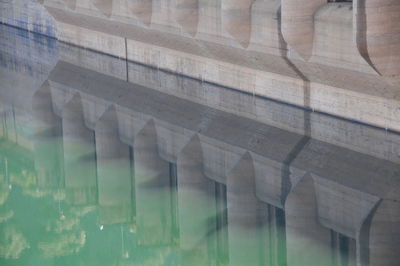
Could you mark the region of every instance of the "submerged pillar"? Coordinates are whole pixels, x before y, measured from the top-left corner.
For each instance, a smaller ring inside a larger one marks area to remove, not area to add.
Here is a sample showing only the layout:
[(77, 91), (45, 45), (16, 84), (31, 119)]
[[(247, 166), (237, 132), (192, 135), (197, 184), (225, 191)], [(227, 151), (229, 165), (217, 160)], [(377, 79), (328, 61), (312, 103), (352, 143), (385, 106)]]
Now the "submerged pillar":
[(210, 222), (215, 214), (215, 200), (213, 196), (215, 192), (215, 188), (214, 183), (203, 174), (203, 153), (199, 137), (196, 134), (183, 149), (178, 156), (177, 164), (178, 184), (178, 208), (179, 220), (180, 246), (184, 254), (183, 259), (184, 265), (210, 265), (209, 242), (209, 235), (216, 232), (216, 225)]
[(66, 195), (67, 201), (75, 205), (95, 205), (97, 201), (96, 158), (94, 132), (86, 127), (84, 119), (82, 102), (79, 94), (75, 94), (69, 102), (64, 105), (62, 112), (62, 128), (63, 136), (64, 158), (64, 168)]
[(361, 231), (358, 241), (359, 248), (358, 257), (358, 265), (379, 266), (392, 266), (399, 265), (400, 243), (400, 204), (397, 200), (391, 199), (384, 199), (379, 204), (369, 219), (367, 219)]
[(313, 178), (307, 173), (291, 191), (288, 196), (285, 204), (287, 259), (287, 266), (331, 266), (332, 257), (331, 250), (331, 230), (324, 227), (318, 222), (318, 213), (316, 196)]
[(138, 241), (139, 245), (148, 246), (171, 244), (173, 239), (172, 199), (169, 174), (169, 163), (161, 158), (158, 151), (157, 134), (154, 120), (149, 120), (136, 136), (134, 142), (134, 158), (136, 201), (137, 233)]
[(62, 147), (61, 138), (62, 130), (61, 119), (54, 114), (53, 109), (50, 84), (46, 81), (39, 90), (35, 92), (32, 98), (33, 134), (33, 149), (35, 161), (34, 163), (37, 174), (38, 182), (38, 186), (42, 188), (60, 188), (63, 186), (62, 173)]
[(96, 153), (97, 157), (98, 194), (100, 209), (100, 223), (105, 224), (111, 224), (130, 223), (132, 218), (132, 181), (130, 165), (129, 146), (121, 142), (119, 138), (117, 115), (116, 108), (113, 106), (106, 110), (97, 122), (95, 126)]
[(227, 178), (227, 192), (228, 224), (229, 254), (229, 265), (265, 265), (267, 261), (266, 250), (268, 247), (266, 231), (268, 220), (268, 205), (260, 200), (256, 197), (255, 182), (255, 174), (252, 156), (247, 152), (233, 168)]

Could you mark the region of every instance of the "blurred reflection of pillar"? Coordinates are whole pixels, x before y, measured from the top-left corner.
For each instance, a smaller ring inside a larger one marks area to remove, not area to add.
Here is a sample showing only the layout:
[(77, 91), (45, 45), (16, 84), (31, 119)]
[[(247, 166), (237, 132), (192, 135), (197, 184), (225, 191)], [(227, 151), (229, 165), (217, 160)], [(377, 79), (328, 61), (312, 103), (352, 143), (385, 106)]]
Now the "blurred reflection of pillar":
[(15, 114), (15, 110), (13, 106), (6, 106), (2, 112), (2, 126), (1, 133), (0, 137), (3, 137), (9, 141), (14, 143), (18, 143), (18, 134), (16, 126)]
[(255, 187), (255, 174), (253, 160), (250, 153), (246, 153), (234, 167), (228, 176), (227, 181), (228, 226), (229, 252), (229, 265), (265, 265), (267, 260), (265, 249), (268, 247), (266, 233), (268, 207), (266, 203), (261, 202), (256, 196)]
[(182, 257), (183, 265), (211, 265), (208, 249), (208, 237), (211, 232), (215, 232), (216, 228), (215, 224), (211, 223), (212, 219), (215, 214), (215, 204), (214, 195), (215, 187), (212, 181), (205, 176), (203, 172), (203, 153), (199, 137), (196, 134), (183, 149), (178, 156), (177, 166), (178, 174), (178, 204), (180, 240), (180, 245), (184, 255)]
[(275, 266), (286, 265), (286, 250), (285, 227), (285, 214), (283, 210), (274, 206), (270, 205), (268, 207), (268, 219), (269, 217), (268, 227), (269, 247), (266, 248), (266, 252), (268, 259), (269, 264)]
[(67, 199), (71, 204), (84, 205), (93, 205), (97, 203), (97, 191), (96, 166), (94, 132), (85, 126), (82, 102), (78, 93), (63, 107), (62, 118), (62, 122), (64, 154), (64, 169), (66, 193)]
[(215, 237), (216, 247), (215, 253), (217, 265), (228, 265), (229, 261), (228, 233), (228, 229), (227, 227), (228, 223), (227, 210), (227, 192), (226, 185), (221, 183), (215, 183), (215, 194), (216, 216), (215, 223), (216, 229), (216, 233)]
[(169, 170), (169, 163), (163, 160), (160, 156), (158, 151), (156, 127), (154, 121), (150, 120), (146, 124), (138, 133), (134, 141), (134, 158), (135, 180), (136, 200), (137, 234), (139, 245), (150, 246), (171, 244), (173, 239), (173, 226)]
[(62, 130), (61, 119), (54, 114), (53, 110), (50, 84), (46, 81), (40, 89), (36, 91), (32, 98), (32, 113), (33, 119), (32, 123), (33, 127), (33, 146), (35, 162), (35, 169), (37, 173), (38, 185), (41, 188), (58, 188), (63, 185), (62, 174), (62, 145), (61, 138)]
[(309, 175), (305, 175), (292, 190), (289, 194), (285, 204), (286, 224), (287, 263), (288, 266), (318, 266), (323, 265), (332, 266), (331, 239), (331, 231), (319, 224), (318, 220), (317, 205), (313, 178)]
[(5, 109), (2, 103), (0, 101), (0, 122), (1, 120), (0, 125), (0, 139), (7, 137), (6, 136), (6, 124), (5, 113)]
[(119, 138), (117, 115), (116, 108), (113, 106), (106, 110), (97, 122), (95, 126), (95, 134), (97, 165), (98, 199), (100, 207), (100, 223), (105, 224), (111, 224), (130, 223), (132, 218), (132, 184), (129, 149), (128, 145), (122, 143)]

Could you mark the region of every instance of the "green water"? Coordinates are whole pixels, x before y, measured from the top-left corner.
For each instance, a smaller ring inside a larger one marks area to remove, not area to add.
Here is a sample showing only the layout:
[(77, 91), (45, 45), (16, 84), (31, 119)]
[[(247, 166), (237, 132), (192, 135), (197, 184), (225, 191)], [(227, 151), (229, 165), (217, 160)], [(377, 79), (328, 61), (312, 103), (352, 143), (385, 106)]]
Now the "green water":
[[(176, 165), (170, 163), (168, 174), (150, 180), (146, 177), (135, 178), (132, 154), (126, 158), (108, 158), (99, 160), (93, 152), (93, 143), (87, 143), (74, 139), (63, 140), (52, 126), (44, 131), (26, 136), (30, 130), (29, 126), (20, 125), (17, 131), (11, 127), (15, 124), (3, 117), (3, 136), (0, 142), (0, 232), (0, 265), (229, 265), (229, 253), (237, 252), (251, 265), (284, 265), (282, 254), (284, 248), (279, 249), (282, 221), (268, 224), (260, 222), (256, 228), (231, 227), (231, 237), (236, 237), (236, 244), (230, 248), (228, 243), (226, 199), (226, 186), (211, 182), (205, 187), (181, 187), (178, 194), (176, 180)], [(109, 176), (108, 183), (99, 183), (99, 177)], [(169, 182), (158, 182), (157, 178), (165, 178)], [(29, 119), (20, 114), (17, 119), (24, 120)], [(269, 211), (277, 210), (269, 205)], [(29, 125), (35, 124), (33, 119)], [(271, 259), (277, 260), (272, 264)]]
[[(286, 244), (285, 213), (280, 209), (259, 201), (251, 192), (232, 191), (229, 197), (225, 186), (203, 176), (199, 178), (195, 171), (181, 172), (185, 176), (180, 176), (175, 163), (159, 160), (157, 166), (152, 165), (149, 147), (135, 146), (135, 150), (119, 141), (115, 128), (106, 132), (96, 126), (96, 132), (86, 129), (86, 134), (69, 131), (66, 122), (62, 123), (55, 115), (44, 112), (46, 119), (39, 120), (27, 112), (11, 110), (3, 113), (0, 146), (0, 265), (144, 265), (250, 265), (285, 266), (290, 255)], [(344, 261), (341, 265), (349, 266), (348, 238), (338, 247), (347, 249), (341, 251), (321, 245), (310, 236), (295, 236), (294, 247), (307, 253), (294, 265), (309, 266), (331, 265), (322, 263), (331, 263), (334, 252), (338, 252), (337, 258)], [(312, 257), (306, 257), (310, 248)]]

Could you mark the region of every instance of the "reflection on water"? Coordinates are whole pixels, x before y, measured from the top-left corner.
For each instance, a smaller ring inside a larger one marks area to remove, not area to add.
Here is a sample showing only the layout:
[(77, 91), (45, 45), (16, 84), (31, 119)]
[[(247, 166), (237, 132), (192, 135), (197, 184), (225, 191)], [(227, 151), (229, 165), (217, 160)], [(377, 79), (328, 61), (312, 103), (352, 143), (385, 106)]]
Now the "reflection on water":
[(312, 266), (399, 265), (400, 229), (399, 134), (393, 133), (299, 109), (172, 74), (58, 43), (54, 40), (1, 26), (0, 71), (0, 265), (223, 265)]

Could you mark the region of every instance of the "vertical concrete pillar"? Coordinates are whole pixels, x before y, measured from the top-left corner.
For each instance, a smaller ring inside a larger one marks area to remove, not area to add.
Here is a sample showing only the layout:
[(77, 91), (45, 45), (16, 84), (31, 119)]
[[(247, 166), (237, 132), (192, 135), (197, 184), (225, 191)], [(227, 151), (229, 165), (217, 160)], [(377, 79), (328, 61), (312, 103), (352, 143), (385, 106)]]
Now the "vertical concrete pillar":
[(65, 184), (67, 201), (76, 205), (93, 205), (97, 203), (96, 157), (95, 150), (95, 145), (94, 132), (86, 127), (84, 121), (82, 102), (79, 94), (75, 94), (69, 102), (64, 105), (62, 112), (62, 126), (64, 154), (64, 166)]
[(118, 16), (124, 18), (124, 21), (128, 21), (129, 24), (132, 21), (139, 21), (148, 27), (150, 25), (151, 21), (152, 3), (154, 2), (147, 0), (114, 0), (113, 15)]
[(222, 23), (225, 30), (245, 48), (249, 45), (251, 30), (251, 7), (254, 1), (255, 0), (222, 0)]
[(139, 245), (149, 246), (165, 244), (170, 244), (172, 241), (172, 215), (171, 196), (169, 176), (169, 164), (161, 158), (158, 151), (157, 134), (154, 120), (149, 120), (143, 128), (139, 132), (135, 138), (134, 143), (134, 157), (136, 200), (137, 233)]
[(374, 74), (375, 72), (360, 55), (354, 37), (354, 28), (352, 3), (346, 3), (339, 1), (322, 7), (314, 14), (314, 38), (312, 63), (322, 64), (342, 68), (348, 69)]
[(399, 265), (400, 243), (400, 204), (397, 200), (385, 199), (377, 207), (375, 211), (372, 215), (371, 220), (366, 222), (362, 231), (360, 236), (359, 243), (361, 249), (358, 260), (360, 265), (379, 266), (392, 266)]
[(209, 0), (199, 0), (199, 21), (197, 37), (206, 40), (214, 40), (219, 37), (222, 37), (222, 22), (221, 5), (221, 1)]
[(327, 3), (327, 0), (282, 0), (281, 12), (282, 16), (282, 33), (285, 40), (303, 59), (307, 60), (312, 56), (314, 33), (314, 13), (322, 6)]
[(32, 98), (33, 133), (33, 149), (35, 157), (35, 169), (37, 173), (38, 182), (38, 186), (44, 188), (59, 188), (63, 186), (62, 173), (62, 164), (61, 160), (62, 156), (61, 130), (61, 119), (54, 114), (53, 110), (50, 84), (46, 81), (40, 89), (36, 91)]
[(93, 2), (94, 6), (102, 12), (106, 17), (110, 17), (112, 14), (113, 4), (113, 0), (93, 0)]
[(152, 5), (153, 1), (151, 0), (128, 0), (128, 9), (134, 14), (136, 18), (146, 25), (149, 26), (151, 22), (152, 14)]
[(318, 219), (317, 203), (313, 178), (307, 173), (291, 191), (288, 196), (285, 204), (287, 259), (287, 266), (318, 266), (322, 265), (331, 266), (332, 262), (331, 245), (331, 231), (319, 224)]
[(251, 17), (251, 35), (250, 40), (249, 49), (262, 52), (278, 55), (280, 55), (280, 28), (278, 16), (278, 12), (280, 12), (281, 2), (280, 0), (257, 0), (252, 4)]
[(129, 146), (121, 142), (119, 138), (117, 116), (116, 108), (113, 106), (106, 110), (97, 122), (95, 126), (95, 131), (97, 166), (98, 198), (100, 209), (100, 222), (103, 224), (110, 224), (127, 223), (131, 221), (132, 213), (132, 186), (129, 156)]
[(390, 79), (394, 79), (400, 82), (400, 67), (399, 63), (400, 59), (400, 2), (395, 0), (353, 0), (354, 7), (356, 38), (357, 45), (360, 53), (369, 64), (380, 74)]
[(177, 163), (178, 185), (178, 208), (179, 220), (180, 242), (181, 249), (185, 252), (191, 254), (188, 256), (183, 256), (184, 265), (210, 265), (208, 250), (208, 237), (211, 232), (215, 232), (216, 228), (215, 224), (210, 223), (211, 219), (215, 214), (215, 200), (213, 196), (215, 189), (214, 183), (203, 174), (203, 154), (199, 136), (195, 135), (178, 155)]
[(171, 32), (175, 32), (179, 30), (179, 28), (175, 20), (175, 5), (176, 7), (175, 1), (177, 0), (152, 0), (152, 17), (151, 21), (152, 27), (161, 29), (164, 31)]
[(194, 37), (197, 32), (198, 25), (199, 21), (199, 0), (175, 0), (175, 19), (185, 32)]
[(255, 182), (255, 174), (252, 156), (247, 152), (234, 167), (228, 175), (227, 180), (227, 194), (228, 216), (229, 261), (229, 265), (264, 265), (266, 262), (266, 250), (268, 247), (266, 235), (268, 205), (262, 202), (256, 197)]

